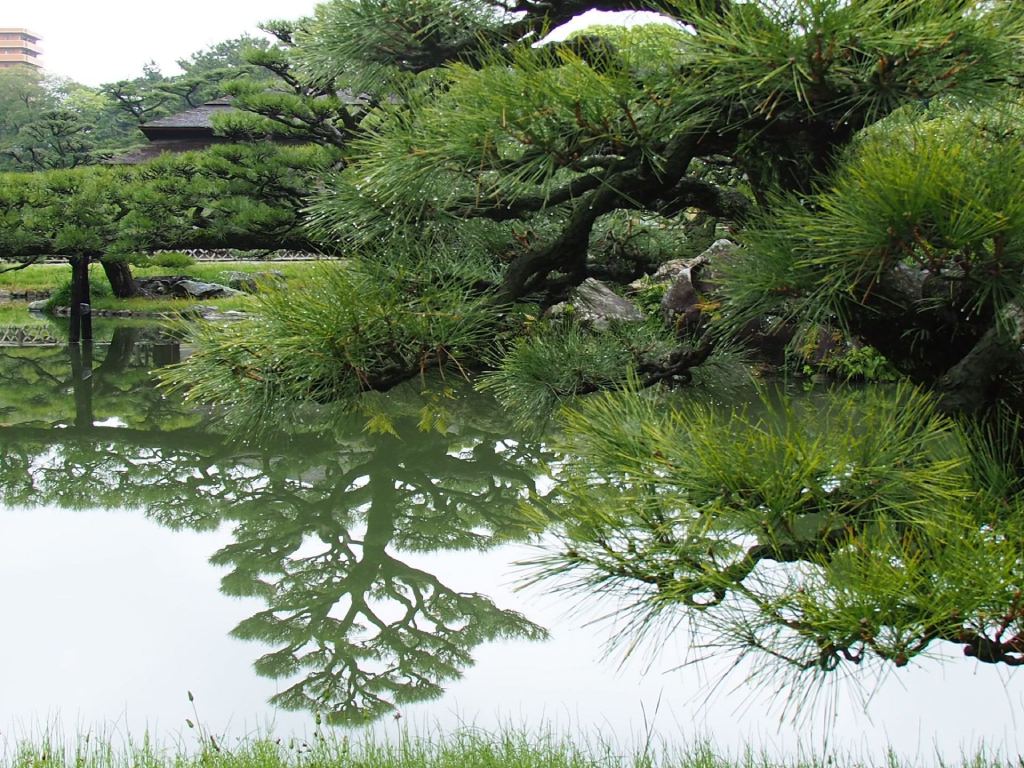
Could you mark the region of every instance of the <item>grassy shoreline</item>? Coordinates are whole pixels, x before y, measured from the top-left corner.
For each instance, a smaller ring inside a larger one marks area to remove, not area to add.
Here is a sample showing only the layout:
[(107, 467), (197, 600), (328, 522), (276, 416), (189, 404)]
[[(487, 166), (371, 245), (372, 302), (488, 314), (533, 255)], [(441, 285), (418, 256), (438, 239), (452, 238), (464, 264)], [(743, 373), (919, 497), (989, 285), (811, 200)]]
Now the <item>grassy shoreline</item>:
[[(287, 283), (298, 283), (308, 279), (323, 261), (217, 261), (213, 262), (199, 262), (180, 268), (154, 266), (131, 268), (135, 277), (171, 275), (188, 275), (202, 282), (219, 282), (223, 272), (243, 272), (255, 274), (273, 272), (283, 276)], [(162, 313), (178, 313), (198, 304), (213, 306), (220, 311), (236, 310), (245, 311), (253, 301), (250, 296), (203, 300), (166, 297), (119, 299), (106, 295), (93, 295), (92, 305), (95, 310), (128, 311), (134, 314), (156, 315)], [(53, 293), (70, 281), (70, 267), (65, 264), (34, 264), (22, 270), (0, 273), (0, 291)], [(12, 319), (18, 314), (24, 314), (27, 323), (26, 302), (9, 301), (0, 304), (5, 323), (18, 323)], [(90, 283), (105, 285), (106, 277), (100, 264), (91, 264), (90, 269)], [(0, 268), (8, 266), (0, 261)]]
[[(100, 732), (90, 731), (69, 739), (53, 726), (29, 738), (13, 738), (9, 732), (0, 734), (0, 768), (259, 768), (910, 768), (923, 763), (888, 752), (870, 760), (840, 755), (808, 756), (783, 760), (751, 749), (734, 756), (702, 740), (686, 746), (661, 745), (654, 739), (625, 748), (613, 743), (571, 737), (552, 731), (533, 732), (512, 728), (490, 731), (471, 727), (449, 733), (418, 734), (403, 727), (393, 740), (369, 731), (316, 731), (308, 740), (257, 735), (231, 741), (190, 723), (192, 730), (168, 748), (146, 733), (140, 740), (122, 739), (123, 744)], [(1021, 757), (983, 751), (950, 759), (934, 756), (927, 764), (952, 768), (1019, 768), (1024, 762)]]
[[(305, 279), (320, 261), (199, 261), (191, 265), (183, 267), (132, 267), (132, 274), (136, 277), (164, 275), (189, 275), (203, 281), (215, 281), (220, 273), (230, 271), (257, 273), (274, 271), (283, 274), (286, 280)], [(70, 280), (71, 271), (68, 264), (34, 264), (20, 270), (0, 273), (0, 290), (9, 291), (33, 290), (38, 291), (54, 290)], [(101, 264), (93, 263), (90, 267), (90, 279), (96, 281), (105, 281), (105, 275)], [(0, 261), (0, 269), (12, 265)]]

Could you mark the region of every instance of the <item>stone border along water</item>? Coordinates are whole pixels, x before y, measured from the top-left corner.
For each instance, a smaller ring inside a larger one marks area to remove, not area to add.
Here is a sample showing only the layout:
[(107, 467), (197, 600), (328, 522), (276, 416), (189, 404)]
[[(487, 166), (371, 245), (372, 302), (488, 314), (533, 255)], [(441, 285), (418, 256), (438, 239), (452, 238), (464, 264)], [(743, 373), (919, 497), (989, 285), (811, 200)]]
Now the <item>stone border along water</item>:
[(12, 291), (0, 290), (0, 303), (23, 302), (21, 301), (29, 302), (49, 299), (52, 291), (38, 290)]
[[(221, 261), (254, 262), (311, 261), (327, 257), (321, 254), (297, 251), (273, 251), (264, 257), (242, 256), (235, 251), (225, 250), (186, 249), (173, 251), (159, 250), (155, 251), (150, 255), (155, 256), (165, 253), (183, 253), (200, 262), (217, 262)], [(66, 257), (43, 257), (35, 263), (55, 264), (66, 263)]]

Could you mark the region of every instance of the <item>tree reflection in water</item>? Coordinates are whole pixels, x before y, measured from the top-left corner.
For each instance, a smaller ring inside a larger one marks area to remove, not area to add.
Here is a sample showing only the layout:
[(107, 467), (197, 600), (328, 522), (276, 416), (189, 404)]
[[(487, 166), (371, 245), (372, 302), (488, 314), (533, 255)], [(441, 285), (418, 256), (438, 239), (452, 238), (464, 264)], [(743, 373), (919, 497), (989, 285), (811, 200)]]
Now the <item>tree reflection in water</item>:
[[(362, 722), (379, 716), (401, 704), (436, 697), (473, 662), (472, 650), (485, 641), (501, 638), (542, 639), (546, 632), (517, 612), (499, 609), (486, 595), (452, 589), (432, 574), (403, 562), (398, 553), (489, 548), (535, 534), (539, 524), (522, 510), (520, 499), (535, 488), (545, 456), (540, 446), (518, 438), (487, 399), (469, 392), (450, 401), (447, 430), (420, 431), (424, 402), (412, 388), (383, 398), (396, 435), (363, 433), (363, 420), (296, 414), (295, 425), (330, 422), (331, 429), (291, 426), (250, 442), (227, 441), (217, 421), (154, 389), (148, 370), (154, 363), (154, 353), (143, 351), (139, 329), (116, 328), (109, 344), (81, 350), (51, 347), (0, 349), (0, 401), (6, 412), (0, 431), (0, 492), (6, 506), (36, 506), (136, 508), (167, 527), (209, 530), (227, 522), (233, 526), (233, 542), (214, 554), (211, 561), (229, 569), (221, 584), (225, 594), (258, 597), (267, 606), (232, 631), (237, 638), (264, 642), (275, 648), (254, 663), (258, 674), (289, 682), (271, 701), (282, 708), (317, 710), (330, 722)], [(172, 359), (178, 354), (164, 349), (161, 356)]]

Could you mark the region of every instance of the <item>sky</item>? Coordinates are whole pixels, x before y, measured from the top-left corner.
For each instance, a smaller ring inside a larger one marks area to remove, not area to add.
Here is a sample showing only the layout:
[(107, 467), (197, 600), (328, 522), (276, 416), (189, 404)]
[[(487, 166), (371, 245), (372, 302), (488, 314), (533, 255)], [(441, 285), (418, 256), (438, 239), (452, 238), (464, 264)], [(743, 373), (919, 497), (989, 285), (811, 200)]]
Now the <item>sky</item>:
[(259, 22), (271, 19), (296, 18), (312, 13), (318, 0), (173, 0), (169, 2), (141, 2), (137, 0), (0, 0), (0, 26), (27, 28), (40, 36), (44, 66), (48, 73), (66, 76), (85, 84), (94, 86), (140, 75), (144, 64), (154, 60), (166, 75), (179, 73), (175, 61), (203, 48), (246, 33), (257, 34)]
[[(26, 27), (41, 37), (44, 67), (49, 73), (69, 77), (78, 82), (93, 86), (141, 75), (143, 65), (154, 60), (165, 75), (178, 74), (175, 61), (224, 40), (238, 37), (245, 33), (259, 34), (258, 23), (272, 19), (294, 19), (311, 13), (319, 0), (173, 0), (169, 2), (141, 2), (137, 0), (0, 0), (0, 27)], [(608, 23), (607, 13), (587, 17), (573, 27), (596, 23)], [(630, 22), (641, 14), (628, 14)]]

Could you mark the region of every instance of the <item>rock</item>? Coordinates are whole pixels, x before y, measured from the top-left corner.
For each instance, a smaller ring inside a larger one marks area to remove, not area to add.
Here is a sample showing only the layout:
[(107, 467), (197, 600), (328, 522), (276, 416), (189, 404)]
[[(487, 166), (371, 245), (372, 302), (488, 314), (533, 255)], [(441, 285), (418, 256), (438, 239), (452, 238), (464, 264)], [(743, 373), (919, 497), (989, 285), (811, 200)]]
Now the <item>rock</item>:
[(681, 272), (692, 264), (693, 259), (673, 259), (662, 264), (655, 273), (640, 278), (628, 284), (627, 289), (629, 293), (638, 293), (652, 286), (667, 283), (673, 283), (679, 276)]
[(202, 282), (186, 275), (144, 277), (136, 279), (136, 284), (143, 293), (152, 296), (169, 296), (183, 298), (196, 298), (200, 299), (219, 298), (242, 295), (242, 292), (221, 284)]
[[(705, 311), (717, 301), (716, 293), (724, 284), (725, 272), (722, 267), (745, 256), (736, 244), (726, 239), (719, 239), (701, 254), (687, 263), (663, 297), (661, 308), (663, 320), (676, 329), (681, 336), (691, 336), (699, 331), (706, 322)], [(778, 317), (763, 316), (748, 323), (736, 333), (736, 339), (751, 352), (758, 361), (774, 366), (782, 366), (785, 362), (789, 346), (798, 330), (795, 325)]]
[(28, 304), (28, 310), (32, 312), (42, 312), (46, 311), (47, 300), (38, 300), (32, 302)]
[[(646, 318), (631, 302), (615, 293), (602, 282), (589, 278), (573, 290), (570, 301), (573, 307), (575, 319), (582, 324), (601, 330), (606, 329), (611, 321), (626, 322), (641, 322)], [(564, 305), (557, 305), (549, 310), (548, 316), (557, 316), (565, 311)]]
[(243, 292), (217, 283), (207, 283), (190, 280), (182, 280), (176, 284), (176, 288), (184, 292), (186, 296), (198, 299), (221, 298), (242, 295)]
[(223, 312), (203, 313), (203, 320), (217, 322), (222, 322), (243, 320), (249, 317), (248, 313), (234, 310), (230, 310)]
[(286, 279), (283, 273), (276, 270), (271, 271), (255, 272), (224, 271), (217, 275), (219, 282), (233, 289), (248, 293), (254, 293), (258, 291), (261, 285), (270, 285), (279, 289), (285, 287)]
[(727, 239), (718, 239), (696, 259), (702, 260), (703, 264), (697, 271), (696, 277), (698, 281), (695, 285), (698, 291), (702, 293), (712, 292), (720, 287), (724, 279), (723, 267), (743, 257), (743, 251), (733, 242)]
[(142, 277), (136, 278), (136, 284), (140, 291), (147, 295), (156, 296), (162, 296), (175, 295), (175, 285), (182, 280), (192, 280), (192, 278), (187, 276), (155, 276), (151, 277)]
[(219, 313), (216, 307), (208, 305), (194, 305), (182, 310), (179, 314), (180, 317), (197, 317), (207, 319)]
[(739, 247), (725, 238), (716, 241), (706, 250), (694, 259), (682, 262), (676, 272), (675, 280), (663, 296), (661, 307), (663, 320), (686, 336), (695, 332), (703, 323), (703, 311), (715, 290), (721, 286), (721, 274), (715, 267), (734, 259)]

